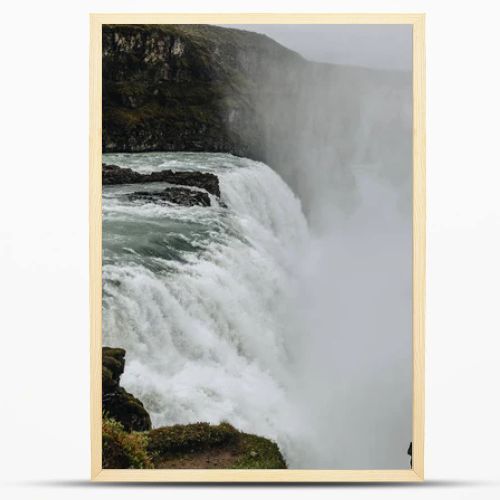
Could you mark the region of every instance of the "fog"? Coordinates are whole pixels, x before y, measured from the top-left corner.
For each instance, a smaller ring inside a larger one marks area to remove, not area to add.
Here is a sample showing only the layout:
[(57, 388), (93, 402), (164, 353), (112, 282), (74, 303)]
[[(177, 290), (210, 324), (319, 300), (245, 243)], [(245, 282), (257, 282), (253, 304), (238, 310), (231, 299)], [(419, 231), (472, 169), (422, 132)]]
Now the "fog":
[(299, 53), (309, 60), (319, 62), (394, 70), (412, 71), (412, 29), (411, 25), (351, 24), (340, 25), (302, 24), (297, 25), (277, 24), (255, 24), (253, 25), (230, 25), (234, 28), (265, 34), (284, 46)]
[[(312, 468), (408, 468), (410, 463), (406, 452), (411, 439), (412, 399), (412, 353), (411, 290), (412, 274), (411, 177), (412, 154), (411, 72), (296, 62), (285, 67), (271, 68), (262, 74), (252, 102), (264, 137), (263, 156), (266, 162), (279, 173), (301, 200), (311, 231), (311, 243), (297, 263), (300, 285), (288, 314), (289, 328), (293, 333), (296, 369), (294, 398), (304, 423), (303, 462)], [(386, 56), (380, 53), (375, 66)]]

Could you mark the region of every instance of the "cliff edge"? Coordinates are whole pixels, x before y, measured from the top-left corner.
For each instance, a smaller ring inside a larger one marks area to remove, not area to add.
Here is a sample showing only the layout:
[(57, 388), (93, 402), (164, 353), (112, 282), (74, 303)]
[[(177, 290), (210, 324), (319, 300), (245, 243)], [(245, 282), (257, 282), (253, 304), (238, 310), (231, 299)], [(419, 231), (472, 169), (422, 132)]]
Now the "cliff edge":
[(284, 73), (290, 65), (307, 64), (304, 59), (266, 36), (247, 31), (204, 25), (104, 25), (103, 32), (103, 152), (187, 151), (227, 152), (254, 158), (261, 158), (264, 141), (251, 97), (258, 89), (262, 82), (272, 80), (282, 86)]

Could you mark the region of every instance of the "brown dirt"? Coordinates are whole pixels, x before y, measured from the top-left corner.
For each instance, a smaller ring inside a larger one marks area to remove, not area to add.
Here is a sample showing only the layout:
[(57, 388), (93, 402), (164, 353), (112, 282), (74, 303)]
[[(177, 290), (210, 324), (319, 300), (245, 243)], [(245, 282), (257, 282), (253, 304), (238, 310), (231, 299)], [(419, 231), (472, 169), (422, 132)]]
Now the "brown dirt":
[(160, 469), (222, 469), (231, 468), (240, 455), (237, 450), (225, 448), (212, 448), (212, 449), (201, 451), (196, 451), (184, 454), (182, 456), (170, 457), (162, 460), (155, 464), (155, 468)]

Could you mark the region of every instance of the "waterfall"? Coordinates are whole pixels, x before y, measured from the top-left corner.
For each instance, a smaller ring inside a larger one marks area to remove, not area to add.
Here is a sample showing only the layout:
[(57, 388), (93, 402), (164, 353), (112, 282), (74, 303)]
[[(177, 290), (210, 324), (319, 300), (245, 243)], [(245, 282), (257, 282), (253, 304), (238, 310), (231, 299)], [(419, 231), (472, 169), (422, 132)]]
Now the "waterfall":
[(297, 285), (297, 261), (308, 243), (308, 228), (298, 199), (276, 173), (264, 164), (227, 155), (154, 153), (141, 155), (110, 155), (105, 161), (123, 166), (133, 166), (139, 159), (142, 167), (210, 170), (219, 176), (222, 201), (227, 208), (216, 203), (209, 207), (185, 207), (133, 203), (124, 196), (131, 186), (112, 186), (104, 191), (103, 332), (105, 344), (121, 346), (127, 350), (127, 366), (122, 381), (124, 386), (143, 401), (151, 416), (155, 426), (202, 421), (217, 423), (225, 420), (245, 431), (267, 436), (278, 441), (285, 452), (292, 452), (294, 437), (300, 430), (289, 395), (290, 383), (293, 378), (291, 331), (287, 321)]
[[(155, 426), (204, 421), (215, 423), (227, 421), (243, 431), (266, 436), (278, 442), (290, 468), (407, 468), (406, 447), (411, 438), (411, 419), (406, 418), (411, 404), (408, 283), (404, 248), (411, 248), (410, 232), (401, 230), (398, 195), (370, 174), (358, 178), (358, 209), (343, 221), (336, 219), (336, 232), (319, 232), (309, 227), (297, 197), (279, 175), (265, 164), (227, 154), (205, 153), (148, 153), (105, 155), (105, 162), (146, 172), (168, 168), (216, 173), (220, 180), (221, 200), (208, 207), (188, 207), (131, 201), (125, 194), (135, 190), (158, 189), (163, 186), (105, 186), (103, 194), (103, 343), (127, 349), (127, 363), (122, 385), (144, 402)], [(393, 278), (400, 270), (403, 280)]]

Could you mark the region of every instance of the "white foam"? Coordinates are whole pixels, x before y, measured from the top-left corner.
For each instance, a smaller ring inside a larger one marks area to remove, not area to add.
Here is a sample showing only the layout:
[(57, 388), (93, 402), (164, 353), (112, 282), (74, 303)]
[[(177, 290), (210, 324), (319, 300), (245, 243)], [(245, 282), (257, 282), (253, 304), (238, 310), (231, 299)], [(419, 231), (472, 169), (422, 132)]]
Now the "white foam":
[[(104, 305), (103, 328), (105, 343), (127, 349), (127, 365), (123, 380), (123, 385), (143, 401), (151, 415), (155, 426), (198, 421), (218, 422), (226, 420), (245, 431), (267, 436), (278, 440), (285, 453), (292, 457), (293, 436), (299, 434), (299, 423), (292, 418), (296, 412), (288, 395), (291, 380), (287, 317), (296, 283), (294, 265), (308, 240), (308, 229), (299, 201), (277, 174), (263, 164), (224, 155), (225, 166), (218, 170), (223, 201), (229, 208), (207, 207), (176, 207), (130, 203), (117, 196), (104, 196), (104, 223), (154, 221), (162, 232), (162, 219), (169, 218), (184, 224), (182, 231), (190, 230), (189, 224), (213, 224), (213, 235), (205, 240), (201, 252), (182, 252), (182, 261), (174, 259), (164, 263), (163, 272), (156, 272), (137, 261), (137, 253), (131, 253), (132, 263), (123, 253), (113, 254), (104, 265)], [(188, 158), (189, 168), (195, 168), (192, 158)], [(235, 162), (234, 168), (227, 168), (228, 162)]]

